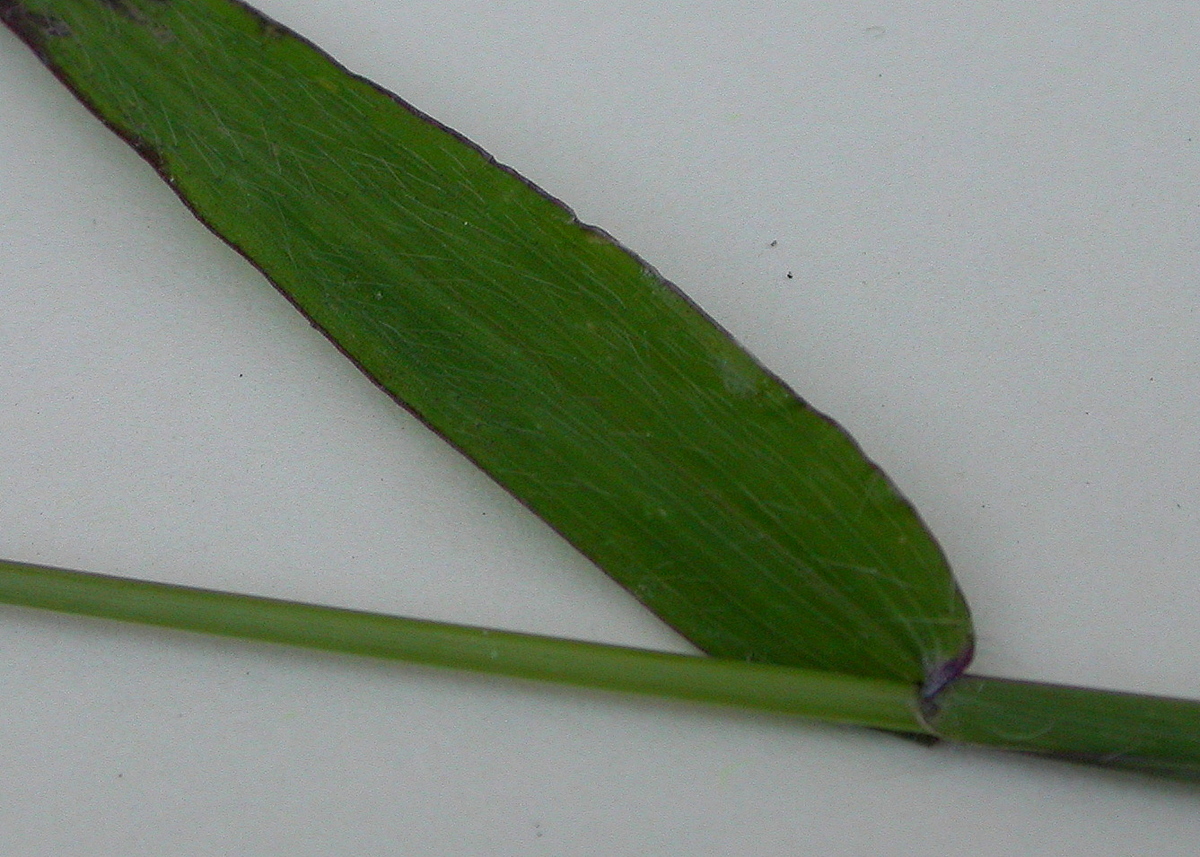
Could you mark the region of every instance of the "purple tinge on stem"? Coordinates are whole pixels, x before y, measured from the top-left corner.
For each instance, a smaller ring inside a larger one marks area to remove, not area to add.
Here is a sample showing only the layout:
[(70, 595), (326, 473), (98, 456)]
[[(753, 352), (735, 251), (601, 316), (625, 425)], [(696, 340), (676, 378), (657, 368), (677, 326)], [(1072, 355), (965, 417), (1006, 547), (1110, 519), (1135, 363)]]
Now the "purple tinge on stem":
[(957, 656), (936, 666), (928, 673), (921, 690), (921, 698), (925, 706), (934, 706), (937, 695), (947, 686), (965, 672), (974, 655), (974, 645), (972, 641)]

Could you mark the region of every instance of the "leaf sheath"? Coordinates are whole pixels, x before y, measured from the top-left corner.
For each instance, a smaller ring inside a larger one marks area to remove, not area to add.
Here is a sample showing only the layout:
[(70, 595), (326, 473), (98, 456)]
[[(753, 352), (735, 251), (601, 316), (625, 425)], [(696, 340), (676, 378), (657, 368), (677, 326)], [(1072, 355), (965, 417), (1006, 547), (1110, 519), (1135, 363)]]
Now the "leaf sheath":
[(933, 732), (948, 740), (1069, 759), (1110, 767), (1128, 769), (1178, 779), (1200, 782), (1200, 701), (1188, 700), (978, 676), (964, 675), (941, 692), (928, 713)]

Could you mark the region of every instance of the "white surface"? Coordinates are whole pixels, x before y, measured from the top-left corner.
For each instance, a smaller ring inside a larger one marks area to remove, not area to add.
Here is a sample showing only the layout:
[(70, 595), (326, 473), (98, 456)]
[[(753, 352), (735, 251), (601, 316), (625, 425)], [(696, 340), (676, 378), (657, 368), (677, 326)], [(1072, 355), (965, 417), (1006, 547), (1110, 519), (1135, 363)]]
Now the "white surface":
[[(1194, 3), (969, 4), (766, 2), (668, 4), (559, 2), (269, 0), (263, 9), (479, 143), (651, 260), (812, 402), (840, 420), (908, 493), (943, 542), (978, 619), (980, 672), (1200, 697), (1200, 401), (1199, 397), (1200, 91), (1195, 86)], [(5, 855), (908, 855), (1193, 855), (1200, 832), (1197, 790), (1065, 765), (955, 749), (924, 749), (875, 733), (372, 663), (0, 607), (0, 837)], [(508, 497), (377, 392), (242, 261), (196, 224), (142, 161), (99, 126), (7, 32), (0, 37), (0, 556), (415, 615), (681, 650), (687, 648)]]

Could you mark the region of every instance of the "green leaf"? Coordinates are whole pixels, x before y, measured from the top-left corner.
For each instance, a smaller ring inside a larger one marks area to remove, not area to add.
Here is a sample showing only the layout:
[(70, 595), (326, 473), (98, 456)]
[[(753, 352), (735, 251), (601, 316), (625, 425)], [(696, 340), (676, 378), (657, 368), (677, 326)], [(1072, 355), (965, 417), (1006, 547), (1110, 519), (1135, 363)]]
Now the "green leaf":
[(226, 0), (3, 0), (0, 16), (88, 106), (158, 170), (201, 220), (251, 261), (376, 382), (471, 459), (683, 635), (709, 654), (936, 686), (963, 669), (972, 648), (969, 613), (938, 547), (908, 503), (837, 425), (806, 405), (648, 265), (467, 141), (374, 85), (349, 73), (311, 45), (253, 10)]

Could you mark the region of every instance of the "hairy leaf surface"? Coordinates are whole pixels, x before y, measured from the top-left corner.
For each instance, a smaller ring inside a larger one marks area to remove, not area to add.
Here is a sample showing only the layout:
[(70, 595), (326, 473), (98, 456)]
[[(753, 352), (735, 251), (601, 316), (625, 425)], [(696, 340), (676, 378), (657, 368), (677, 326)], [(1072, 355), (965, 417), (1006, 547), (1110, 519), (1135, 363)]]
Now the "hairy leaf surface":
[(937, 685), (963, 668), (972, 647), (969, 615), (941, 552), (909, 504), (838, 426), (802, 401), (648, 265), (470, 143), (373, 84), (351, 74), (307, 42), (239, 3), (221, 0), (0, 0), (0, 16), (85, 103), (160, 172), (198, 217), (250, 261), (377, 383), (470, 458), (683, 635), (713, 655)]

